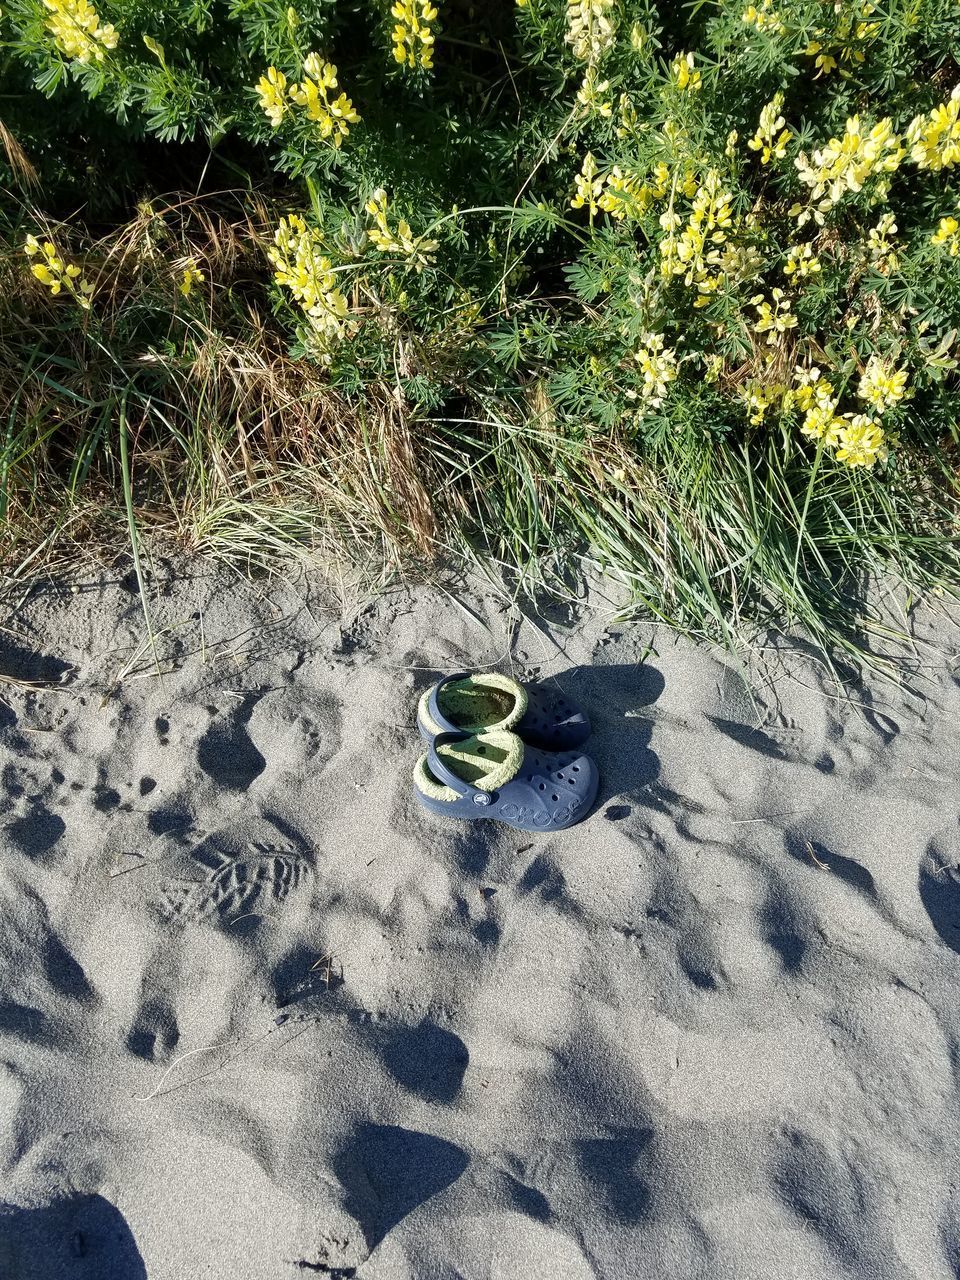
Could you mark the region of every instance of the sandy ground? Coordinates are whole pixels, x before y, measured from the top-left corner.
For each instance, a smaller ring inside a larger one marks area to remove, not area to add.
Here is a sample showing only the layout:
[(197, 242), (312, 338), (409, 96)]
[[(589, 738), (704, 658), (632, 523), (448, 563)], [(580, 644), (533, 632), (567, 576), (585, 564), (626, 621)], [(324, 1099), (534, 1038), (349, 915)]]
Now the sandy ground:
[[(244, 584), (225, 571), (159, 565), (150, 587), (162, 676), (153, 667), (138, 596), (123, 571), (66, 585), (42, 584), (4, 614), (0, 672), (47, 688), (0, 688), (0, 966), (0, 1276), (24, 1280), (287, 1280), (309, 1274), (365, 1280), (631, 1280), (635, 1277), (950, 1280), (960, 1275), (960, 1003), (959, 634), (943, 621), (924, 622), (905, 685), (872, 678), (843, 697), (809, 657), (768, 652), (751, 697), (735, 663), (647, 625), (612, 625), (602, 605), (521, 618), (495, 588), (398, 590), (360, 610), (318, 582)], [(590, 709), (604, 785), (592, 819), (560, 836), (522, 835), (487, 822), (460, 824), (422, 814), (411, 791), (414, 698), (439, 670), (489, 665), (558, 682)]]

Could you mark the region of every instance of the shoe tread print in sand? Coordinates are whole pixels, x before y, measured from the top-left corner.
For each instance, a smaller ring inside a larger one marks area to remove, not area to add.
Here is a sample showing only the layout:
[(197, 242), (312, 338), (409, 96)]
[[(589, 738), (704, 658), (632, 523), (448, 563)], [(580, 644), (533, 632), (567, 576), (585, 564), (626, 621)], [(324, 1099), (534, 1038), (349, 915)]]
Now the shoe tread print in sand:
[[(297, 828), (263, 806), (268, 796), (309, 774), (313, 783), (340, 746), (340, 714), (335, 700), (312, 688), (297, 689), (291, 686), (262, 693), (246, 693), (235, 708), (207, 708), (211, 721), (200, 730), (195, 769), (179, 776), (177, 792), (156, 815), (176, 843), (171, 859), (178, 872), (165, 882), (160, 910), (171, 920), (184, 923), (216, 918), (227, 924), (271, 912), (314, 876), (313, 848)], [(222, 823), (218, 828), (196, 830), (189, 819), (198, 795), (211, 794)]]
[[(186, 924), (214, 919), (229, 924), (269, 913), (314, 876), (313, 860), (298, 839), (282, 845), (257, 840), (244, 842), (221, 835), (204, 839), (190, 849), (190, 866), (182, 877), (166, 882), (161, 909), (172, 922)], [(208, 874), (199, 878), (189, 875), (190, 870), (201, 871), (205, 868)]]

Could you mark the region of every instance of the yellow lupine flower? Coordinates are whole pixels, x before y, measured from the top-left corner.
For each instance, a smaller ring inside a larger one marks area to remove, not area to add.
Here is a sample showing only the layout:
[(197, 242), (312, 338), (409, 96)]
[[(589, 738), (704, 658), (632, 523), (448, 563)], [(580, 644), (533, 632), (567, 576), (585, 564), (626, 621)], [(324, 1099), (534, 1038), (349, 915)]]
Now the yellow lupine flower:
[(846, 0), (842, 3), (838, 1), (831, 6), (835, 16), (835, 24), (831, 30), (816, 29), (804, 50), (805, 55), (815, 58), (816, 78), (831, 73), (839, 67), (840, 63), (861, 64), (865, 61), (865, 53), (859, 46), (875, 38), (880, 29), (880, 22), (868, 20), (875, 11), (876, 5), (870, 0), (858, 5), (854, 0)]
[(763, 0), (759, 8), (753, 4), (749, 4), (742, 14), (742, 21), (770, 34), (780, 34), (785, 30), (782, 20), (772, 4), (772, 0)]
[(679, 91), (694, 93), (702, 89), (702, 75), (695, 67), (695, 61), (693, 52), (680, 53), (674, 58), (670, 66), (671, 79)]
[(274, 235), (274, 245), (266, 254), (275, 269), (274, 280), (290, 292), (303, 311), (322, 348), (326, 349), (349, 334), (349, 310), (345, 297), (337, 286), (332, 260), (322, 252), (322, 238), (319, 232), (309, 227), (301, 216), (292, 214), (282, 218)]
[(660, 406), (667, 392), (668, 385), (677, 378), (677, 358), (673, 349), (666, 347), (663, 334), (645, 333), (641, 338), (641, 345), (635, 353), (635, 358), (640, 366), (643, 378), (643, 387), (641, 393), (643, 400), (652, 407)]
[(867, 414), (844, 414), (837, 441), (836, 458), (852, 468), (859, 467), (872, 468), (877, 461), (885, 461), (888, 452), (882, 427)]
[(55, 296), (66, 290), (83, 310), (90, 310), (94, 286), (82, 276), (81, 267), (65, 261), (51, 240), (40, 241), (35, 235), (30, 234), (25, 239), (24, 252), (28, 257), (41, 259), (30, 266), (31, 274)]
[(795, 405), (804, 415), (799, 429), (808, 439), (821, 440), (831, 448), (836, 445), (843, 422), (836, 414), (838, 401), (832, 385), (821, 373), (818, 367), (805, 368), (798, 365), (794, 376), (795, 386), (785, 394), (783, 406), (785, 410)]
[(765, 105), (761, 111), (757, 130), (747, 144), (750, 149), (761, 153), (760, 158), (762, 164), (767, 165), (773, 158), (782, 159), (786, 153), (786, 146), (792, 136), (790, 130), (785, 127), (784, 117), (780, 114), (784, 100), (783, 92), (778, 92), (770, 102)]
[(432, 68), (435, 37), (430, 25), (438, 16), (438, 8), (428, 0), (397, 0), (392, 6), (390, 12), (396, 23), (392, 35), (394, 60), (400, 65), (414, 70), (418, 67), (428, 70)]
[(407, 220), (401, 218), (394, 229), (390, 228), (387, 214), (388, 196), (384, 188), (378, 188), (364, 207), (374, 220), (375, 226), (368, 229), (367, 234), (372, 243), (382, 252), (391, 252), (408, 259), (418, 272), (432, 264), (438, 241), (422, 237), (415, 237)]
[(816, 404), (807, 410), (800, 427), (801, 433), (811, 439), (822, 440), (828, 447), (837, 447), (845, 421), (836, 414), (836, 401), (829, 401), (821, 404)]
[(307, 118), (317, 124), (320, 137), (325, 140), (329, 139), (334, 147), (338, 149), (349, 132), (349, 125), (360, 121), (360, 117), (354, 108), (351, 100), (342, 92), (334, 99), (331, 94), (332, 90), (339, 88), (337, 67), (333, 64), (322, 60), (317, 53), (309, 53), (304, 61), (304, 72), (306, 77), (302, 83), (292, 85), (289, 94), (291, 101), (304, 108)]
[(790, 211), (792, 215), (798, 213), (801, 225), (815, 213), (817, 222), (822, 222), (822, 214), (835, 204), (848, 192), (859, 192), (871, 175), (895, 172), (906, 152), (887, 117), (872, 127), (868, 133), (863, 133), (858, 115), (847, 119), (843, 137), (831, 139), (823, 148), (814, 151), (811, 160), (803, 153), (795, 161), (800, 180), (811, 189), (811, 199), (816, 203), (816, 210), (803, 210), (796, 204)]
[(882, 274), (887, 275), (899, 269), (899, 258), (894, 249), (894, 242), (892, 238), (899, 229), (892, 213), (886, 213), (881, 216), (876, 225), (869, 230), (867, 245), (872, 266)]
[(819, 259), (814, 255), (812, 242), (806, 242), (791, 247), (788, 252), (787, 262), (784, 267), (784, 274), (789, 277), (795, 276), (801, 279), (821, 273), (821, 265)]
[(696, 288), (702, 296), (694, 305), (705, 306), (710, 295), (718, 290), (721, 282), (717, 269), (725, 270), (723, 249), (732, 225), (731, 194), (725, 191), (719, 173), (709, 169), (701, 185), (697, 186), (689, 219), (680, 235), (676, 234), (683, 222), (674, 211), (667, 211), (659, 220), (667, 234), (660, 244), (662, 276), (683, 276), (685, 285)]
[(337, 66), (324, 60), (314, 51), (305, 56), (303, 67), (305, 79), (301, 82), (288, 85), (285, 74), (271, 66), (257, 84), (261, 106), (274, 128), (278, 127), (294, 105), (302, 108), (308, 120), (317, 124), (319, 136), (338, 149), (349, 132), (349, 125), (361, 121), (349, 98), (342, 92), (334, 98), (331, 91), (339, 88)]
[(777, 383), (766, 385), (756, 382), (747, 385), (743, 390), (742, 395), (750, 411), (748, 419), (751, 425), (763, 425), (768, 409), (782, 400), (786, 388), (781, 384)]
[(771, 292), (771, 301), (766, 300), (761, 293), (751, 299), (751, 304), (757, 308), (758, 317), (753, 330), (758, 334), (767, 333), (767, 345), (775, 345), (781, 336), (798, 324), (797, 317), (792, 314), (790, 301), (786, 300), (783, 290), (774, 287)]
[(837, 68), (839, 62), (831, 53), (824, 51), (823, 45), (819, 41), (811, 40), (804, 50), (805, 55), (815, 57), (815, 65), (817, 69), (817, 79), (821, 75), (828, 74)]
[(900, 402), (905, 397), (908, 378), (907, 370), (894, 368), (877, 355), (872, 355), (869, 360), (858, 386), (858, 397), (881, 413)]
[(638, 217), (648, 209), (654, 200), (654, 194), (648, 186), (640, 181), (638, 177), (622, 170), (619, 165), (615, 165), (605, 179), (603, 191), (597, 200), (598, 207), (615, 219), (619, 221), (632, 217)]
[(931, 241), (934, 245), (943, 247), (951, 257), (960, 256), (960, 221), (956, 218), (952, 216), (941, 218), (938, 228), (931, 237)]
[(803, 412), (816, 405), (824, 405), (828, 402), (835, 405), (834, 390), (831, 383), (822, 376), (820, 369), (815, 366), (808, 368), (797, 366), (794, 372), (795, 386), (791, 393), (793, 401)]
[(911, 158), (918, 167), (937, 171), (955, 166), (960, 160), (960, 85), (957, 85), (946, 102), (937, 106), (926, 116), (917, 116), (906, 129), (906, 139), (911, 145)]
[(45, 27), (51, 34), (58, 48), (68, 57), (83, 63), (103, 61), (107, 51), (116, 48), (119, 36), (112, 24), (102, 24), (96, 10), (85, 0), (43, 0), (44, 7), (52, 14), (45, 22)]
[(279, 127), (287, 110), (286, 92), (287, 86), (286, 76), (275, 67), (270, 66), (265, 74), (261, 76), (256, 88), (260, 98), (260, 105), (274, 129)]
[(577, 209), (587, 207), (590, 219), (594, 217), (600, 208), (599, 200), (603, 192), (604, 178), (597, 178), (597, 166), (592, 153), (588, 152), (584, 158), (580, 172), (575, 178), (576, 192), (570, 202), (571, 208)]
[(195, 259), (191, 257), (187, 261), (183, 271), (181, 281), (177, 289), (185, 298), (189, 296), (195, 285), (205, 282), (206, 276), (199, 267)]
[(612, 104), (610, 100), (604, 98), (610, 82), (606, 80), (597, 83), (595, 66), (590, 65), (587, 69), (581, 86), (577, 93), (577, 101), (584, 109), (587, 114), (597, 114), (608, 119), (612, 114)]
[(594, 64), (612, 44), (615, 36), (615, 27), (611, 16), (615, 0), (567, 0), (567, 32), (564, 41), (572, 46), (574, 57)]

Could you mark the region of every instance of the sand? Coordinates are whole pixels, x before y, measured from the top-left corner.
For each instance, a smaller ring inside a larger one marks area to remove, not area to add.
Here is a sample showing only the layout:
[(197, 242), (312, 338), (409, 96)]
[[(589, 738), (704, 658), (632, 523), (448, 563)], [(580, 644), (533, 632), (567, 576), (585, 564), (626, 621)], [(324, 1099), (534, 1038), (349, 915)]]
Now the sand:
[[(960, 1273), (960, 1003), (959, 630), (935, 614), (913, 619), (914, 657), (899, 684), (872, 676), (842, 692), (810, 654), (781, 644), (744, 666), (647, 623), (616, 625), (602, 596), (521, 616), (495, 583), (395, 589), (366, 606), (328, 577), (245, 583), (228, 570), (160, 560), (149, 579), (158, 675), (133, 579), (125, 568), (7, 594), (0, 671), (18, 681), (0, 688), (3, 799), (0, 871), (0, 1277), (124, 1280), (277, 1280), (312, 1274), (364, 1280), (630, 1280), (634, 1277), (954, 1280)], [(604, 787), (592, 818), (562, 835), (523, 835), (490, 823), (459, 824), (422, 814), (411, 791), (415, 697), (440, 670), (486, 666), (557, 682), (590, 709)]]

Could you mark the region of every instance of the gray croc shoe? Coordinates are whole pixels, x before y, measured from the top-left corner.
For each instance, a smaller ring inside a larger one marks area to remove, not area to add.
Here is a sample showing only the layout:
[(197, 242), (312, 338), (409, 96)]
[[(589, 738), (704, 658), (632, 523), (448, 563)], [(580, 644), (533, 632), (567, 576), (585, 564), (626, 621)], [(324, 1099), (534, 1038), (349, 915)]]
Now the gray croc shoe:
[(435, 735), (415, 767), (414, 782), (420, 804), (436, 815), (472, 820), (489, 817), (521, 831), (555, 832), (569, 828), (587, 816), (596, 798), (600, 779), (593, 760), (577, 752), (547, 753), (526, 744), (511, 731), (499, 729), (481, 733), (446, 732)]
[(524, 684), (497, 672), (457, 673), (446, 677), (424, 693), (419, 702), (417, 718), (418, 728), (425, 741), (439, 733), (454, 732), (479, 733), (509, 729), (530, 745), (552, 751), (569, 751), (581, 747), (591, 733), (590, 722), (584, 711), (553, 688), (539, 684)]

